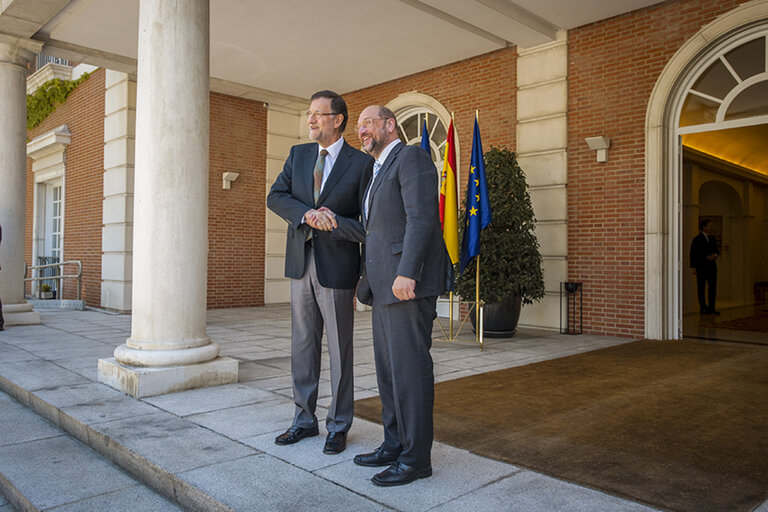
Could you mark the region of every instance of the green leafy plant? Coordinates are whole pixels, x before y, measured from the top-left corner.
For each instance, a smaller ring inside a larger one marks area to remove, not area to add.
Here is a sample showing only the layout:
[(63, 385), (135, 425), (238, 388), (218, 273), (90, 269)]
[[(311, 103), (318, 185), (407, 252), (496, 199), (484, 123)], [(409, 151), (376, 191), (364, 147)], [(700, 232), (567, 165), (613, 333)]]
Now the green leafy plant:
[(27, 129), (31, 129), (37, 126), (45, 120), (51, 113), (55, 111), (57, 106), (65, 102), (69, 95), (74, 90), (90, 76), (90, 73), (86, 73), (75, 80), (63, 80), (59, 78), (55, 78), (48, 81), (43, 84), (33, 93), (27, 96)]
[(40, 291), (46, 293), (51, 291), (51, 289), (50, 285), (46, 284), (42, 284), (40, 287)]
[[(524, 304), (529, 304), (544, 297), (545, 292), (541, 257), (535, 231), (535, 218), (524, 173), (518, 164), (515, 153), (503, 147), (491, 147), (485, 154), (485, 167), (489, 198), (492, 210), (492, 223), (481, 232), (480, 265), (480, 299), (487, 303), (500, 302), (510, 296), (519, 296)], [(457, 280), (456, 287), (459, 294), (467, 300), (474, 300), (477, 257), (474, 258)], [(463, 213), (459, 222), (463, 229)]]

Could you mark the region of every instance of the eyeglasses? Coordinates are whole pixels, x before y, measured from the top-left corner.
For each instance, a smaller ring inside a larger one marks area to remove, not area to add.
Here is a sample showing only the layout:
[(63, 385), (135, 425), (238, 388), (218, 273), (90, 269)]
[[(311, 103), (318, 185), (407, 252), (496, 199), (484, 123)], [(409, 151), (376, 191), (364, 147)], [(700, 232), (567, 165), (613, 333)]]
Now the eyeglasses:
[(358, 131), (363, 127), (367, 128), (365, 129), (370, 129), (373, 125), (374, 121), (379, 120), (384, 120), (389, 119), (391, 118), (383, 117), (377, 117), (375, 118), (365, 118), (363, 121), (356, 124), (356, 131)]
[(314, 111), (307, 111), (306, 110), (305, 115), (309, 118), (313, 117), (318, 118), (321, 116), (328, 116), (337, 115), (340, 113), (334, 112), (325, 113)]

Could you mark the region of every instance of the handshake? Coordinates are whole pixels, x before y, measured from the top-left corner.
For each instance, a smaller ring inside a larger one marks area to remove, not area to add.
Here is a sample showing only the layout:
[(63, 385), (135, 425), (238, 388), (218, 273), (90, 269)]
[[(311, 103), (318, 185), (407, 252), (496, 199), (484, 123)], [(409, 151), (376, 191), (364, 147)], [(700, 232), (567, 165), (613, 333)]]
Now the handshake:
[(312, 209), (306, 212), (304, 216), (305, 223), (315, 229), (323, 231), (330, 231), (338, 226), (335, 213), (324, 206), (318, 209)]

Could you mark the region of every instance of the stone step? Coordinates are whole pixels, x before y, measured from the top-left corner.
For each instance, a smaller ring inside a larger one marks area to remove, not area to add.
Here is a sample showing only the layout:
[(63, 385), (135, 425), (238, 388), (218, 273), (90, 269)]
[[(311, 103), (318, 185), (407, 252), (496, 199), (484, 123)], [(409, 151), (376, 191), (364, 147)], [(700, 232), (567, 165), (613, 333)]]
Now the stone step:
[(56, 510), (62, 512), (66, 511), (85, 510), (135, 511), (140, 510), (166, 512), (182, 510), (178, 505), (170, 502), (153, 490), (137, 481), (112, 463), (5, 394), (0, 392), (0, 496), (0, 512)]

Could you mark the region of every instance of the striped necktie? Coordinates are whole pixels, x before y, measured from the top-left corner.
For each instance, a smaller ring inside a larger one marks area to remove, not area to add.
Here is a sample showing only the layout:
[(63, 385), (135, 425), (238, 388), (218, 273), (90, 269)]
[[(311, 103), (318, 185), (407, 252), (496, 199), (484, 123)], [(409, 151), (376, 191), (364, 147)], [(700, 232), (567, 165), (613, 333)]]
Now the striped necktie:
[(324, 174), (325, 158), (328, 153), (327, 149), (322, 149), (319, 153), (313, 172), (314, 184), (314, 203), (317, 204), (320, 195), (323, 177)]

